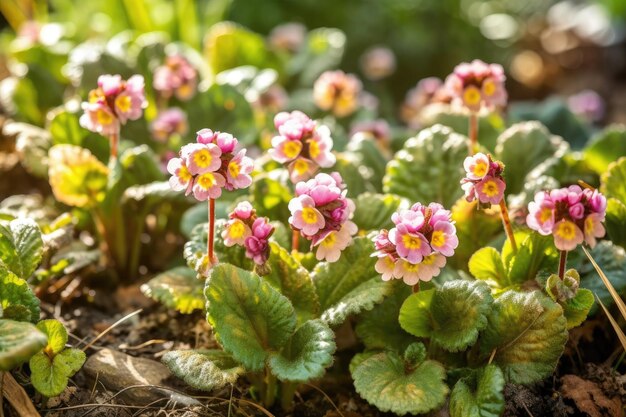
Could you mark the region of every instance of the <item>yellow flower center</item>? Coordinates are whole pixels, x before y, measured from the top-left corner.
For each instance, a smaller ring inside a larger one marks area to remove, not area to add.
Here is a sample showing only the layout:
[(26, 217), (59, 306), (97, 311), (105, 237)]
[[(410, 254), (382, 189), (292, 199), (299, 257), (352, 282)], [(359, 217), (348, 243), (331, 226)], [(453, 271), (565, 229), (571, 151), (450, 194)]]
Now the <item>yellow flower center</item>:
[(309, 143), (309, 155), (313, 158), (315, 159), (320, 153), (320, 148), (318, 142), (317, 142), (314, 140), (310, 140)]
[(113, 121), (113, 117), (110, 113), (103, 110), (98, 110), (96, 116), (98, 123), (104, 125), (108, 125), (112, 123)]
[(436, 247), (440, 247), (446, 244), (446, 237), (443, 231), (437, 230), (438, 231), (434, 231), (432, 235), (431, 244)]
[(194, 157), (193, 155), (195, 165), (196, 165), (201, 168), (205, 168), (209, 166), (211, 164), (212, 160), (212, 156), (208, 149), (202, 149), (194, 154)]
[(182, 165), (179, 170), (177, 174), (179, 178), (180, 181), (185, 183), (191, 180), (192, 176), (188, 170), (186, 166)]
[(327, 247), (333, 247), (336, 243), (337, 241), (336, 232), (331, 232), (331, 233), (327, 235), (321, 243), (322, 246)]
[(245, 231), (245, 225), (240, 221), (238, 220), (233, 223), (230, 225), (228, 233), (231, 238), (236, 239), (240, 238), (244, 235)]
[(480, 103), (481, 99), (481, 94), (479, 90), (475, 87), (474, 86), (470, 86), (465, 89), (465, 90), (463, 94), (463, 99), (466, 104), (470, 106), (476, 106)]
[(293, 141), (289, 140), (291, 141), (286, 142), (284, 148), (284, 152), (286, 156), (290, 159), (292, 159), (298, 156), (300, 152), (301, 148), (301, 143), (297, 141)]
[(197, 180), (197, 183), (205, 190), (210, 188), (216, 184), (215, 178), (213, 174), (211, 173), (207, 173), (200, 175)]
[(414, 264), (404, 261), (403, 265), (404, 269), (408, 272), (416, 272), (419, 270), (420, 266), (420, 264)]
[(482, 89), (485, 95), (490, 96), (494, 95), (496, 91), (496, 85), (494, 81), (490, 79), (486, 80), (485, 80), (483, 84)]
[(575, 238), (576, 234), (576, 226), (573, 222), (567, 221), (559, 222), (555, 231), (556, 234), (565, 240), (571, 240)]
[(236, 178), (239, 176), (240, 172), (240, 167), (238, 163), (231, 161), (228, 166), (228, 170), (230, 175), (232, 178)]
[(482, 192), (489, 197), (493, 197), (497, 195), (499, 191), (497, 183), (493, 180), (489, 180), (484, 183), (482, 188)]
[(423, 258), (422, 264), (426, 265), (430, 265), (434, 263), (436, 258), (436, 255), (434, 254), (427, 256)]
[(487, 173), (488, 169), (488, 164), (483, 160), (479, 160), (474, 166), (472, 170), (474, 175), (478, 177), (482, 177)]
[(544, 223), (551, 219), (552, 214), (552, 210), (549, 208), (544, 208), (540, 211), (539, 215), (539, 219), (541, 223)]
[(185, 99), (190, 97), (192, 95), (193, 91), (190, 84), (183, 84), (176, 90), (177, 94), (181, 99)]
[(311, 207), (304, 207), (302, 210), (302, 217), (305, 223), (310, 224), (312, 224), (317, 223), (318, 217), (318, 215), (315, 209)]
[(294, 167), (295, 171), (299, 174), (301, 175), (307, 172), (309, 167), (309, 166), (308, 162), (302, 159), (295, 161)]
[(585, 220), (585, 229), (587, 233), (592, 233), (594, 229), (594, 224), (593, 220), (591, 216), (588, 216)]
[(131, 100), (130, 96), (126, 95), (119, 95), (115, 100), (115, 104), (116, 108), (125, 113), (126, 111), (127, 113), (131, 106)]
[(421, 248), (422, 242), (419, 238), (412, 236), (408, 234), (406, 234), (402, 236), (403, 245), (410, 250), (413, 250)]

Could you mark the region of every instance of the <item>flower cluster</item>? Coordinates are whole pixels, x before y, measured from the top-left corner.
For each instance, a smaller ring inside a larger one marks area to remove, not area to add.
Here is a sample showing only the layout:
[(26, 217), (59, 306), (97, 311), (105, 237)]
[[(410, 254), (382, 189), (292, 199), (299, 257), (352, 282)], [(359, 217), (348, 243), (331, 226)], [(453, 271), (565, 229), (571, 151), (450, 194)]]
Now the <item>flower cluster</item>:
[(543, 235), (553, 235), (556, 247), (560, 250), (567, 251), (575, 249), (577, 245), (586, 242), (593, 248), (596, 243), (596, 239), (605, 236), (605, 229), (602, 223), (604, 221), (607, 204), (606, 198), (596, 190), (583, 189), (575, 184), (567, 188), (563, 188), (550, 191), (543, 191), (536, 194), (534, 201), (530, 203), (528, 207), (529, 213), (526, 220), (528, 226)]
[(401, 116), (403, 121), (411, 128), (420, 128), (421, 124), (421, 118), (422, 112), (427, 105), (434, 103), (449, 102), (449, 97), (446, 90), (443, 86), (442, 80), (436, 77), (429, 77), (420, 80), (416, 86), (408, 91), (401, 109)]
[(472, 156), (466, 157), (464, 164), (466, 175), (461, 181), (462, 187), (465, 192), (466, 199), (470, 202), (476, 199), (483, 205), (499, 204), (503, 197), (506, 185), (502, 177), (504, 166), (501, 162), (492, 160), (490, 155), (486, 155), (482, 153), (478, 153)]
[(446, 263), (446, 257), (452, 256), (458, 244), (455, 227), (451, 218), (451, 213), (438, 203), (432, 203), (427, 206), (417, 203), (407, 210), (401, 210), (391, 216), (395, 227), (388, 231), (383, 229), (373, 239), (377, 251), (372, 255), (379, 258), (375, 266), (376, 271), (382, 274), (382, 280), (403, 279), (406, 284), (414, 285), (420, 281), (430, 281), (433, 277), (437, 276)]
[(235, 148), (239, 142), (231, 134), (202, 128), (197, 134), (197, 143), (188, 144), (182, 147), (178, 157), (170, 159), (167, 166), (167, 170), (172, 176), (169, 181), (171, 188), (177, 191), (185, 190), (186, 195), (192, 193), (197, 200), (202, 201), (218, 198), (222, 192), (222, 188), (229, 190), (245, 188), (249, 186), (252, 180), (250, 174), (253, 169), (254, 164), (252, 159), (246, 156), (245, 148), (235, 154)]
[(305, 114), (299, 111), (294, 111), (290, 113), (286, 112), (278, 113), (273, 120), (279, 135), (273, 137), (271, 143), (273, 148), (269, 150), (270, 156), (279, 163), (288, 164), (291, 181), (295, 183), (309, 179), (321, 167), (327, 168), (335, 164), (336, 159), (332, 151), (333, 143), (328, 127), (323, 125), (319, 126)]
[(85, 113), (80, 118), (80, 125), (89, 130), (107, 136), (118, 134), (121, 126), (129, 120), (135, 120), (141, 117), (143, 109), (148, 105), (144, 95), (144, 78), (140, 75), (134, 75), (126, 81), (119, 75), (101, 75), (98, 79), (98, 87), (89, 93), (88, 101), (81, 104)]
[(487, 64), (480, 60), (475, 60), (470, 63), (462, 63), (455, 67), (454, 72), (447, 77), (445, 83), (446, 88), (453, 99), (453, 103), (461, 104), (472, 111), (479, 111), (482, 105), (488, 108), (501, 107), (505, 107), (507, 100), (507, 93), (504, 87), (504, 83), (506, 78), (502, 66), (497, 64)]
[(344, 117), (350, 115), (357, 109), (362, 88), (362, 84), (358, 78), (351, 74), (347, 74), (340, 70), (334, 71), (327, 71), (321, 74), (314, 84), (313, 91), (313, 96), (315, 104), (321, 109), (325, 111), (331, 111), (336, 117)]
[(174, 96), (182, 101), (190, 100), (194, 95), (196, 91), (197, 79), (197, 71), (183, 56), (177, 55), (166, 56), (164, 65), (160, 66), (155, 70), (154, 75), (153, 86), (163, 97), (168, 98)]
[(352, 236), (358, 232), (357, 226), (351, 221), (355, 208), (354, 202), (346, 197), (347, 192), (346, 187), (340, 175), (335, 172), (331, 174), (319, 174), (307, 182), (299, 182), (296, 186), (296, 197), (289, 202), (289, 209), (291, 213), (289, 220), (290, 225), (304, 237), (311, 241), (313, 247), (317, 247), (316, 256), (317, 260), (337, 261), (341, 253), (352, 242)]
[(254, 261), (255, 264), (261, 267), (265, 266), (270, 254), (269, 239), (275, 229), (269, 222), (267, 218), (261, 217), (257, 217), (256, 212), (249, 202), (245, 201), (237, 204), (233, 212), (228, 215), (230, 219), (227, 223), (222, 235), (225, 246), (230, 247), (236, 245), (244, 246), (246, 250), (246, 256)]
[(180, 108), (170, 108), (159, 113), (156, 119), (152, 122), (150, 127), (155, 140), (162, 143), (166, 143), (172, 136), (176, 134), (181, 136), (186, 134), (188, 130), (187, 116)]

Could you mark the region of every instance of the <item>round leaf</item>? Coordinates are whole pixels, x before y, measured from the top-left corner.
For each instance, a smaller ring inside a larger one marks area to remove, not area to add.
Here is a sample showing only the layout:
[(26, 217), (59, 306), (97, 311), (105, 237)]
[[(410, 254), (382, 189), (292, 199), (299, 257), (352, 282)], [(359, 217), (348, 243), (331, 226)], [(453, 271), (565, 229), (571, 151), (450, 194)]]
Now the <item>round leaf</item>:
[(28, 314), (24, 317), (23, 309), (19, 308), (20, 312), (19, 317), (27, 319), (24, 321), (28, 321), (35, 323), (39, 320), (40, 312), (40, 301), (34, 294), (24, 279), (19, 278), (11, 272), (6, 269), (0, 263), (0, 304), (4, 310), (3, 314), (5, 318), (19, 318), (16, 316), (11, 316), (19, 311), (11, 311), (14, 309), (20, 307), (24, 307), (28, 310)]
[(51, 319), (43, 320), (36, 324), (36, 327), (46, 335), (48, 339), (46, 350), (47, 351), (55, 355), (62, 351), (64, 349), (68, 339), (67, 331), (66, 330), (62, 323), (57, 320)]
[(389, 229), (393, 227), (393, 223), (391, 219), (392, 214), (401, 208), (408, 208), (408, 202), (404, 199), (398, 196), (388, 194), (384, 194), (363, 193), (358, 196), (355, 201), (355, 205), (356, 209), (354, 215), (353, 222), (362, 230), (368, 231), (370, 230)]
[(496, 366), (492, 364), (478, 370), (468, 378), (464, 378), (458, 381), (451, 392), (449, 409), (451, 417), (499, 417), (504, 409), (505, 403), (503, 392), (505, 381), (502, 371)]
[(0, 319), (0, 371), (9, 371), (27, 361), (34, 355), (46, 346), (47, 337), (32, 324), (24, 322), (20, 322), (4, 319)]
[(76, 349), (67, 349), (54, 356), (52, 360), (44, 353), (39, 353), (30, 359), (29, 366), (31, 370), (31, 381), (36, 390), (47, 397), (54, 397), (60, 395), (66, 388), (70, 377), (74, 375), (81, 368), (85, 361), (86, 356), (83, 351)]
[(589, 143), (584, 150), (584, 158), (588, 165), (592, 168), (599, 174), (604, 173), (607, 169), (611, 162), (615, 161), (621, 157), (626, 156), (626, 130), (625, 126), (615, 125), (608, 127), (594, 137), (590, 139)]
[(430, 310), (436, 289), (430, 289), (413, 294), (406, 299), (400, 308), (399, 323), (404, 330), (413, 335), (419, 337), (427, 338), (431, 337), (433, 330), (433, 323)]
[(141, 286), (141, 290), (145, 295), (154, 299), (164, 304), (169, 308), (173, 308), (184, 314), (188, 314), (196, 310), (204, 309), (205, 305), (205, 300), (203, 292), (204, 288), (204, 281), (197, 278), (196, 272), (190, 268), (186, 267), (176, 267), (160, 274), (153, 278), (145, 284)]
[(609, 197), (615, 198), (625, 204), (626, 204), (626, 157), (622, 157), (609, 165), (608, 170), (601, 176), (601, 189), (602, 193)]
[(578, 290), (575, 297), (567, 301), (563, 306), (565, 316), (567, 320), (567, 328), (571, 329), (578, 326), (584, 322), (594, 303), (594, 294), (589, 290), (583, 288)]
[(194, 388), (205, 391), (209, 391), (220, 388), (226, 385), (235, 383), (239, 376), (245, 372), (243, 367), (238, 364), (228, 353), (220, 350), (177, 350), (168, 352), (162, 358), (163, 363), (167, 366), (174, 375), (182, 379), (188, 384)]

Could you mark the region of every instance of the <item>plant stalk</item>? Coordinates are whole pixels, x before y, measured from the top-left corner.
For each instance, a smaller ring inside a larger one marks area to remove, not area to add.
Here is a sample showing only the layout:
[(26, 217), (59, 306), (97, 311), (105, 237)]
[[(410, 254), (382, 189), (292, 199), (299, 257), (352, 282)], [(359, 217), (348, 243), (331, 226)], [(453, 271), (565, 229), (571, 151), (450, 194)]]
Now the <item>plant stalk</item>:
[(275, 376), (271, 374), (268, 368), (266, 368), (266, 373), (264, 381), (265, 387), (264, 391), (262, 394), (264, 406), (268, 408), (272, 407), (274, 403), (276, 398), (277, 388), (277, 380)]
[(293, 230), (292, 233), (292, 252), (298, 252), (299, 250), (299, 233), (297, 230)]
[(560, 251), (559, 267), (558, 274), (560, 279), (563, 280), (564, 276), (567, 259), (568, 251), (564, 250)]
[(413, 284), (412, 291), (414, 293), (419, 293), (420, 291), (420, 281), (418, 281), (414, 286)]
[(501, 211), (501, 216), (505, 232), (511, 244), (512, 250), (515, 255), (517, 252), (517, 246), (514, 235), (505, 199), (503, 196), (499, 204)]
[(294, 396), (298, 386), (298, 384), (293, 382), (282, 382), (280, 386), (280, 392), (281, 408), (284, 410), (291, 410), (293, 407), (293, 402)]
[(474, 155), (478, 145), (478, 117), (477, 113), (472, 111), (469, 117), (469, 136), (470, 140), (469, 145), (469, 154), (470, 156)]
[(215, 200), (210, 197), (208, 205), (208, 216), (209, 224), (207, 250), (209, 263), (212, 265), (214, 262), (214, 240), (215, 218)]
[(118, 156), (119, 138), (119, 132), (110, 135), (109, 140), (110, 138), (110, 161), (112, 161), (116, 160)]

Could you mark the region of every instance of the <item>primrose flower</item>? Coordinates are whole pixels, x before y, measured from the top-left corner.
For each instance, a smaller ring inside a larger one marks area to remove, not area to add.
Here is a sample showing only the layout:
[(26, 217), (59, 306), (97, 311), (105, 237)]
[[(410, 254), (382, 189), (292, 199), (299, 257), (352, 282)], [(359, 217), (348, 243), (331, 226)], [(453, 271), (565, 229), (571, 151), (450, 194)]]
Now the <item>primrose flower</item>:
[(306, 27), (299, 23), (292, 22), (276, 26), (269, 34), (269, 42), (272, 47), (281, 50), (286, 50), (290, 52), (296, 52), (304, 42), (306, 34)]
[(507, 100), (507, 95), (504, 84), (506, 78), (502, 66), (497, 64), (487, 64), (480, 60), (475, 60), (470, 63), (462, 63), (455, 67), (454, 71), (446, 79), (445, 86), (452, 99), (453, 104), (461, 105), (473, 112), (479, 111), (481, 107), (492, 108), (505, 107)]
[(501, 162), (492, 160), (490, 155), (486, 155), (482, 153), (478, 153), (472, 156), (466, 157), (464, 164), (466, 175), (461, 181), (462, 187), (465, 192), (466, 199), (470, 202), (476, 199), (483, 205), (499, 204), (503, 198), (506, 185), (502, 177), (504, 166)]
[(348, 247), (352, 241), (352, 236), (356, 234), (359, 228), (350, 220), (353, 216), (355, 206), (352, 200), (346, 198), (347, 191), (342, 179), (338, 173), (331, 174), (319, 174), (309, 181), (299, 182), (296, 186), (296, 197), (289, 202), (289, 209), (291, 213), (289, 220), (291, 227), (305, 238), (311, 241), (312, 247), (316, 247), (316, 259), (333, 262), (339, 259), (341, 251)]
[(370, 49), (361, 56), (360, 61), (361, 68), (368, 79), (376, 81), (387, 77), (395, 72), (396, 66), (396, 59), (392, 50), (386, 47), (382, 47), (378, 46)]
[(421, 281), (430, 281), (433, 277), (438, 275), (446, 263), (446, 258), (452, 256), (459, 242), (456, 233), (456, 229), (452, 220), (450, 211), (444, 209), (440, 204), (432, 203), (427, 206), (417, 203), (407, 210), (401, 210), (391, 215), (395, 227), (388, 231), (383, 228), (373, 239), (376, 250), (372, 256), (378, 257), (375, 267), (376, 271), (381, 274), (383, 280), (402, 279), (407, 285), (414, 285)]
[(536, 194), (534, 201), (529, 204), (526, 222), (529, 227), (543, 235), (553, 235), (556, 248), (562, 251), (569, 251), (574, 249), (585, 241), (592, 249), (596, 243), (596, 239), (605, 236), (605, 229), (602, 223), (605, 219), (606, 205), (606, 198), (596, 190), (584, 189), (574, 184), (570, 187), (549, 191), (543, 191)]
[(187, 116), (180, 108), (171, 108), (160, 112), (155, 120), (151, 124), (150, 128), (154, 139), (159, 142), (166, 143), (172, 136), (177, 135), (181, 136), (186, 134), (188, 130)]
[(570, 110), (575, 114), (582, 118), (591, 122), (600, 122), (605, 115), (605, 103), (601, 96), (596, 92), (592, 90), (584, 90), (569, 97), (567, 102)]
[(434, 102), (448, 102), (449, 98), (443, 85), (443, 81), (436, 77), (429, 77), (420, 80), (416, 86), (408, 91), (401, 109), (401, 118), (410, 128), (418, 128), (421, 126), (420, 117), (423, 109), (428, 105)]
[(167, 171), (173, 176), (169, 179), (171, 188), (177, 191), (185, 189), (187, 194), (193, 192), (194, 197), (200, 201), (219, 198), (223, 188), (230, 190), (246, 188), (250, 185), (252, 180), (250, 176), (254, 166), (253, 160), (246, 156), (245, 148), (235, 154), (234, 150), (238, 143), (237, 139), (227, 133), (213, 131), (209, 129), (201, 129), (197, 134), (197, 141), (183, 146), (179, 153), (179, 157), (171, 159), (168, 163)]
[(274, 123), (279, 134), (271, 140), (272, 147), (269, 151), (270, 156), (279, 163), (286, 164), (290, 174), (291, 181), (295, 183), (307, 180), (321, 167), (326, 168), (335, 164), (336, 158), (332, 151), (333, 143), (329, 129), (325, 126), (319, 126), (305, 114), (299, 111), (294, 111), (290, 113), (284, 112), (279, 113), (275, 116)]
[(81, 104), (84, 112), (79, 121), (81, 126), (91, 131), (107, 136), (119, 134), (120, 125), (124, 124), (129, 120), (135, 120), (141, 117), (143, 109), (148, 105), (144, 95), (144, 78), (140, 75), (134, 75), (126, 81), (122, 79), (120, 75), (101, 75), (98, 79), (98, 87), (89, 93), (88, 101)]
[(327, 71), (321, 74), (319, 78), (315, 81), (313, 89), (313, 98), (316, 105), (321, 109), (325, 111), (331, 111), (336, 117), (344, 117), (350, 115), (357, 109), (362, 88), (361, 82), (355, 75), (347, 74), (340, 70), (334, 71)]
[(196, 91), (197, 81), (197, 72), (187, 59), (179, 55), (173, 55), (166, 57), (164, 64), (156, 69), (154, 73), (153, 87), (165, 98), (176, 96), (179, 100), (184, 101), (191, 99), (194, 95)]

